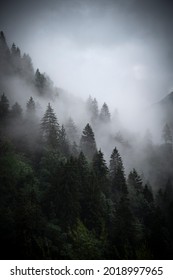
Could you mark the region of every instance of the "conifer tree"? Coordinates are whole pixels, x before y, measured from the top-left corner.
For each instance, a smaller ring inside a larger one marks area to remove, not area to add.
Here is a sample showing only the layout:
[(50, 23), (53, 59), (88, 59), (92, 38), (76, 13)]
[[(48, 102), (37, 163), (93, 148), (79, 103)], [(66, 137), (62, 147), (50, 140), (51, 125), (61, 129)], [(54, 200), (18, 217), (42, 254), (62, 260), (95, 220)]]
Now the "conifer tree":
[(15, 119), (20, 119), (22, 115), (22, 109), (20, 105), (16, 102), (12, 107), (11, 110), (10, 114), (11, 112), (11, 117)]
[(39, 92), (42, 93), (43, 93), (44, 90), (46, 85), (46, 79), (45, 75), (40, 73), (39, 69), (37, 69), (35, 75), (35, 85)]
[(80, 142), (81, 149), (86, 157), (90, 160), (92, 160), (93, 157), (97, 150), (96, 148), (96, 144), (94, 134), (92, 129), (90, 125), (88, 124), (87, 124), (84, 129), (82, 135)]
[(66, 132), (64, 127), (63, 124), (59, 132), (59, 140), (58, 138), (59, 145), (59, 149), (62, 154), (67, 157), (69, 154), (69, 146), (68, 141), (66, 136)]
[(50, 102), (47, 107), (46, 111), (42, 119), (41, 124), (42, 135), (44, 140), (47, 145), (53, 148), (56, 148), (58, 144), (60, 128), (59, 127), (59, 123), (58, 123), (56, 115), (53, 110), (50, 104)]
[(164, 124), (166, 125), (164, 126), (162, 136), (165, 143), (166, 144), (171, 144), (172, 146), (172, 133), (169, 125), (168, 124)]
[(106, 123), (110, 122), (110, 114), (108, 106), (106, 103), (104, 103), (101, 109), (100, 114), (100, 118), (101, 122)]
[(124, 168), (123, 163), (120, 155), (116, 147), (115, 147), (111, 155), (110, 162), (109, 173), (110, 171), (111, 188), (113, 199), (119, 201), (122, 194), (126, 194), (127, 192), (126, 179), (125, 181)]
[(5, 119), (7, 116), (9, 112), (9, 103), (8, 99), (4, 93), (1, 95), (0, 106), (0, 117), (1, 119)]
[(35, 113), (36, 109), (35, 102), (33, 98), (34, 97), (30, 97), (29, 101), (28, 101), (26, 106), (27, 110), (27, 113), (33, 116)]
[(68, 140), (69, 138), (70, 143), (77, 142), (79, 141), (78, 133), (77, 128), (72, 118), (70, 117), (66, 123), (65, 125), (65, 129), (67, 134)]
[(8, 47), (4, 33), (1, 30), (0, 35), (0, 73), (7, 74), (11, 73), (10, 72), (10, 63), (11, 59), (10, 55), (10, 51)]
[(23, 57), (22, 58), (22, 74), (27, 81), (29, 82), (33, 82), (34, 78), (34, 70), (31, 58), (29, 55), (24, 53)]
[(104, 156), (100, 149), (98, 152), (96, 152), (93, 158), (93, 169), (98, 181), (100, 189), (107, 197), (110, 193), (110, 188), (108, 178), (108, 170)]

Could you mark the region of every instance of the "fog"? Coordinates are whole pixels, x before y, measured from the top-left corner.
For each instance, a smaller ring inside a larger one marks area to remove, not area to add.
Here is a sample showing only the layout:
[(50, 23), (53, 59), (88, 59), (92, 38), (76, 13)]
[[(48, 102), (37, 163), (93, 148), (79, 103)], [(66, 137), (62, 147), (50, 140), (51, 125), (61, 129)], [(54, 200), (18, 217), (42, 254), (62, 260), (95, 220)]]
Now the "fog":
[[(59, 99), (51, 99), (51, 104), (56, 113), (60, 123), (66, 123), (69, 117), (72, 117), (79, 129), (79, 135), (91, 117), (87, 111), (85, 103), (89, 95), (98, 100), (99, 111), (103, 103), (107, 103), (111, 113), (112, 122), (108, 125), (104, 125), (97, 128), (92, 123), (98, 148), (102, 149), (108, 163), (113, 148), (116, 144), (122, 155), (127, 174), (134, 167), (142, 171), (147, 169), (141, 162), (145, 155), (143, 148), (145, 144), (144, 137), (148, 128), (152, 131), (152, 141), (157, 144), (161, 142), (161, 130), (159, 114), (152, 116), (150, 109), (152, 105), (160, 100), (170, 92), (173, 86), (172, 80), (173, 72), (171, 27), (173, 22), (170, 12), (172, 4), (168, 1), (142, 1), (128, 0), (120, 1), (74, 1), (43, 1), (15, 1), (13, 7), (8, 0), (2, 6), (0, 13), (0, 26), (7, 36), (7, 41), (10, 46), (14, 42), (24, 52), (31, 56), (35, 71), (38, 67), (41, 72), (46, 72), (53, 82), (54, 86), (58, 87)], [(47, 97), (41, 101), (35, 89), (17, 77), (5, 79), (1, 85), (3, 90), (9, 95), (9, 99), (12, 104), (18, 99), (24, 108), (30, 96), (34, 97), (35, 101), (40, 104), (39, 118), (41, 118), (49, 101)], [(123, 145), (120, 140), (115, 140), (118, 134), (123, 138)]]
[(56, 85), (69, 91), (76, 95), (86, 99), (90, 93), (102, 102), (106, 100), (113, 111), (116, 106), (121, 110), (123, 116), (130, 117), (135, 107), (135, 111), (156, 102), (162, 97), (169, 92), (172, 86), (172, 72), (167, 57), (169, 41), (169, 14), (167, 8), (165, 12), (162, 6), (166, 7), (157, 0), (156, 6), (153, 5), (147, 6), (148, 1), (141, 1), (140, 5), (134, 1), (40, 1), (27, 3), (26, 1), (16, 1), (13, 10), (10, 4), (7, 2), (1, 12), (3, 12), (1, 27), (8, 35), (11, 42), (15, 41), (23, 50), (31, 55), (34, 65), (49, 75)]

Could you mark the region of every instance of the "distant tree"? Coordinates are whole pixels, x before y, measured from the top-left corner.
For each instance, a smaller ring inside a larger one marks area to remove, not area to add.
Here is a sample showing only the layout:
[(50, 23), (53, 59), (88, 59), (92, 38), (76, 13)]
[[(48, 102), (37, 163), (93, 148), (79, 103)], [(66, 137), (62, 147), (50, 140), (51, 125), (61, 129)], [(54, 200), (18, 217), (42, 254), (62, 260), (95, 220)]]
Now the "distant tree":
[(80, 144), (81, 149), (86, 157), (90, 160), (92, 160), (93, 157), (97, 150), (96, 145), (94, 134), (92, 129), (90, 125), (88, 124), (87, 124), (84, 129), (81, 137)]
[(21, 57), (21, 53), (19, 48), (17, 47), (16, 46), (13, 42), (11, 49), (11, 53), (13, 57), (16, 57), (20, 58)]
[(8, 48), (5, 36), (3, 31), (1, 31), (0, 34), (0, 53), (2, 56), (2, 54), (5, 50), (6, 52)]
[(38, 90), (40, 93), (45, 93), (42, 91), (44, 91), (46, 84), (46, 79), (45, 75), (40, 73), (39, 69), (37, 69), (35, 75), (35, 85)]
[(4, 93), (1, 95), (0, 104), (0, 120), (2, 121), (6, 119), (9, 113), (9, 101)]
[(21, 52), (19, 48), (13, 43), (11, 49), (11, 60), (14, 73), (21, 75), (22, 73), (22, 67)]
[(86, 106), (88, 111), (90, 111), (92, 106), (93, 99), (92, 98), (90, 94), (86, 102)]
[(69, 139), (70, 143), (77, 142), (79, 141), (78, 133), (77, 128), (72, 118), (70, 117), (67, 121), (65, 125), (65, 127), (68, 139)]
[(60, 152), (65, 156), (67, 156), (65, 157), (69, 156), (69, 144), (67, 138), (65, 129), (63, 125), (62, 126), (59, 132), (59, 140), (58, 138)]
[(172, 144), (172, 133), (170, 128), (168, 124), (164, 124), (166, 125), (164, 126), (162, 136), (165, 143), (166, 144)]
[(17, 119), (21, 118), (22, 114), (22, 109), (20, 105), (16, 102), (13, 106), (12, 105), (11, 112), (10, 113), (12, 118)]
[(27, 113), (31, 115), (35, 114), (36, 108), (35, 102), (33, 98), (34, 97), (30, 97), (29, 101), (28, 101), (26, 106), (27, 110)]
[(105, 123), (106, 123), (110, 121), (110, 114), (108, 106), (106, 103), (104, 103), (101, 109), (100, 114), (100, 120)]
[(29, 55), (24, 53), (24, 54), (22, 58), (22, 74), (27, 81), (33, 81), (34, 77), (34, 70), (33, 66), (32, 61)]
[(142, 193), (143, 189), (142, 180), (141, 178), (135, 169), (132, 170), (134, 171), (131, 171), (128, 177), (128, 183), (129, 187), (133, 187), (135, 191), (137, 194)]
[(77, 157), (78, 157), (79, 153), (79, 148), (75, 141), (74, 141), (72, 145), (70, 147), (70, 151), (72, 155), (72, 156)]
[(149, 187), (146, 183), (143, 190), (144, 197), (147, 202), (150, 203), (154, 202), (154, 198), (153, 193), (151, 189), (150, 187), (149, 189)]
[(90, 119), (92, 123), (92, 124), (96, 124), (97, 120), (98, 120), (99, 112), (98, 107), (98, 103), (95, 97), (93, 100), (91, 96), (90, 95), (87, 101), (87, 109), (90, 115)]
[(98, 181), (99, 186), (101, 191), (107, 196), (111, 195), (110, 194), (110, 189), (108, 177), (108, 170), (104, 156), (100, 149), (98, 152), (96, 152), (93, 158), (93, 170), (95, 174)]
[(109, 174), (110, 172), (111, 189), (114, 201), (119, 201), (122, 195), (127, 193), (127, 189), (125, 177), (124, 172), (124, 168), (122, 160), (120, 155), (116, 147), (115, 147), (111, 155), (110, 161)]
[(0, 73), (7, 74), (11, 73), (10, 72), (10, 62), (11, 58), (10, 55), (10, 51), (8, 47), (4, 33), (1, 30), (0, 35)]
[(41, 127), (43, 139), (47, 145), (53, 148), (56, 148), (58, 144), (58, 142), (60, 130), (59, 124), (55, 113), (54, 112), (50, 104), (50, 102), (47, 107), (46, 111), (42, 119), (41, 123)]

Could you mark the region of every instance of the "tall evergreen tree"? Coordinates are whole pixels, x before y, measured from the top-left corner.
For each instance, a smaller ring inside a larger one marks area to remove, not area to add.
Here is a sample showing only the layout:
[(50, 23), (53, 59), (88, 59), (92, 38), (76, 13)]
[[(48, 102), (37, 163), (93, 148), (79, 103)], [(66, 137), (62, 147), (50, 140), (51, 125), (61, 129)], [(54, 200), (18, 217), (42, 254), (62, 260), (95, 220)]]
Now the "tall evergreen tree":
[(50, 102), (47, 107), (46, 111), (42, 119), (41, 123), (41, 127), (43, 139), (47, 145), (53, 148), (57, 148), (58, 145), (59, 135), (60, 130), (58, 121), (56, 115), (53, 110), (50, 104)]
[(11, 59), (10, 55), (10, 51), (7, 44), (5, 36), (2, 30), (0, 33), (0, 73), (5, 74), (9, 74), (10, 72), (10, 61)]
[(96, 145), (94, 134), (92, 129), (90, 125), (88, 124), (87, 124), (84, 129), (81, 137), (80, 144), (81, 149), (86, 157), (90, 160), (92, 160), (93, 157), (97, 150)]
[(39, 69), (37, 69), (35, 75), (35, 85), (36, 87), (40, 93), (44, 93), (44, 91), (46, 84), (46, 79), (45, 75), (40, 73)]
[(11, 110), (10, 114), (13, 119), (20, 119), (22, 115), (22, 109), (20, 105), (16, 102), (12, 107)]
[(87, 101), (87, 110), (89, 113), (91, 122), (94, 126), (97, 123), (98, 117), (99, 116), (98, 103), (95, 97), (93, 100), (91, 96), (90, 95)]
[(114, 203), (115, 211), (114, 218), (112, 223), (112, 227), (110, 227), (110, 234), (111, 246), (110, 250), (113, 258), (118, 258), (122, 259), (123, 256), (126, 256), (127, 259), (134, 258), (134, 248), (133, 244), (134, 240), (133, 233), (133, 216), (130, 210), (129, 200), (127, 187), (124, 173), (124, 169), (122, 160), (116, 147), (115, 147), (112, 153), (110, 160), (110, 166), (109, 170), (110, 174), (111, 187), (112, 199)]
[(104, 156), (100, 149), (94, 156), (93, 159), (93, 169), (99, 184), (99, 186), (102, 192), (107, 196), (111, 195), (110, 194), (110, 189), (108, 177), (108, 170)]
[(9, 113), (9, 101), (5, 94), (4, 93), (1, 95), (0, 104), (0, 120), (2, 121), (6, 119)]
[(110, 122), (110, 114), (108, 106), (106, 103), (104, 103), (101, 109), (100, 114), (100, 119), (103, 123), (107, 123)]
[(24, 53), (23, 57), (22, 58), (22, 74), (27, 81), (29, 82), (33, 82), (34, 78), (34, 70), (31, 58), (29, 55)]
[(78, 131), (76, 126), (72, 118), (70, 117), (67, 121), (65, 125), (65, 129), (67, 134), (67, 136), (71, 144), (74, 142), (78, 142), (79, 140)]
[(30, 97), (29, 102), (28, 100), (26, 107), (28, 115), (29, 114), (33, 116), (35, 114), (36, 108), (35, 102), (33, 98), (34, 97)]
[(69, 157), (69, 146), (67, 138), (65, 129), (63, 125), (62, 126), (59, 132), (59, 140), (58, 138), (59, 145), (59, 149), (62, 154), (63, 155), (67, 157), (68, 155)]
[(163, 129), (162, 136), (165, 143), (166, 144), (171, 144), (172, 146), (172, 133), (169, 125), (167, 124), (166, 123)]
[(127, 189), (125, 177), (124, 172), (124, 168), (122, 160), (120, 155), (116, 147), (115, 147), (111, 155), (110, 161), (109, 174), (110, 172), (111, 188), (112, 193), (114, 201), (119, 201), (122, 195), (123, 194), (127, 193)]

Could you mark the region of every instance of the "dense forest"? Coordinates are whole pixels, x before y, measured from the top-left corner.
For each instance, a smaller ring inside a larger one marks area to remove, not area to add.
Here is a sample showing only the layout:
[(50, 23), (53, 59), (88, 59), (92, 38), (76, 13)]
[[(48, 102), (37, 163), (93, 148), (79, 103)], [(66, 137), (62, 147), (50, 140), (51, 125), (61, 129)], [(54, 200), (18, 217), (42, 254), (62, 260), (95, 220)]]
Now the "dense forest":
[[(20, 49), (14, 44), (9, 49), (3, 31), (0, 35), (0, 239), (2, 244), (0, 254), (0, 259), (173, 259), (173, 171), (172, 128), (171, 116), (163, 125), (162, 132), (162, 141), (158, 144), (153, 144), (150, 131), (145, 136), (140, 147), (130, 134), (124, 134), (119, 129), (119, 121), (116, 117), (117, 131), (112, 134), (112, 117), (106, 102), (99, 111), (97, 100), (90, 96), (85, 104), (87, 116), (82, 122), (83, 128), (77, 126), (72, 116), (62, 117), (54, 107), (57, 101), (62, 106), (63, 91), (55, 87), (47, 75), (41, 73), (39, 69), (34, 71), (31, 58), (26, 54), (22, 55)], [(30, 87), (30, 91), (20, 92), (16, 95), (16, 89), (8, 86), (13, 78), (22, 81), (23, 85), (22, 89)], [(111, 149), (110, 159), (106, 153), (106, 160), (99, 138), (105, 139), (103, 148), (107, 146)], [(45, 108), (39, 104), (46, 104)], [(27, 99), (25, 103), (23, 96)]]

